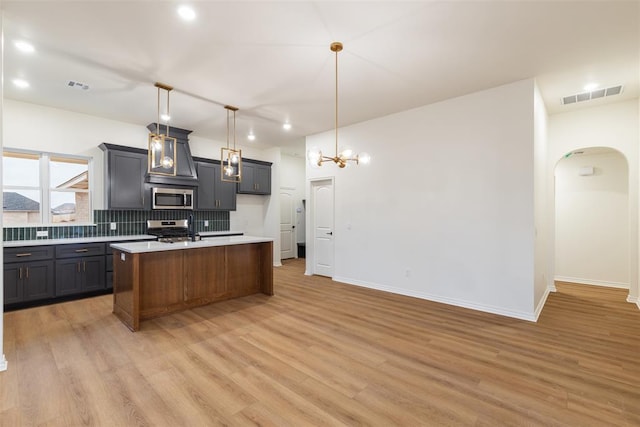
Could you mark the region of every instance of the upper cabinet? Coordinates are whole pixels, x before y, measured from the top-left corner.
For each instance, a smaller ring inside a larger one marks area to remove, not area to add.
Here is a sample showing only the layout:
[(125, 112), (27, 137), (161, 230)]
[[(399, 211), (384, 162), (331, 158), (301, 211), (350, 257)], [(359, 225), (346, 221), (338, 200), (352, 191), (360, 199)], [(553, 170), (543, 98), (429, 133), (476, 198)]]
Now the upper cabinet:
[(150, 201), (145, 189), (145, 175), (147, 171), (147, 155), (145, 150), (135, 149), (104, 143), (99, 146), (104, 151), (105, 191), (105, 209), (129, 209), (141, 210), (150, 209)]
[(221, 167), (219, 162), (197, 158), (195, 162), (198, 178), (198, 183), (196, 199), (196, 210), (236, 210), (236, 184), (221, 181)]
[(237, 192), (241, 194), (271, 195), (271, 163), (247, 159), (242, 159), (242, 181), (237, 184)]

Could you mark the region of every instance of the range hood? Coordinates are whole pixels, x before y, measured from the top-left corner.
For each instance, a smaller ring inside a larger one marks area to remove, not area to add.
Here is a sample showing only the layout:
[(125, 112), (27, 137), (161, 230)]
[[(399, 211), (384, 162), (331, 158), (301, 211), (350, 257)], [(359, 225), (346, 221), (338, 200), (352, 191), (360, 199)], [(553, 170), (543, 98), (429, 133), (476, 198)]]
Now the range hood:
[[(197, 178), (198, 180), (195, 164), (192, 157), (188, 141), (188, 135), (193, 131), (173, 127), (169, 127), (169, 136), (175, 138), (177, 143), (176, 148), (176, 161), (177, 165), (176, 176), (167, 176), (148, 174), (145, 175), (145, 182), (152, 184), (172, 185), (181, 186), (194, 187), (198, 185)], [(156, 132), (157, 127), (157, 123), (151, 123), (146, 128), (151, 132)], [(160, 132), (166, 135), (167, 125), (160, 125)]]

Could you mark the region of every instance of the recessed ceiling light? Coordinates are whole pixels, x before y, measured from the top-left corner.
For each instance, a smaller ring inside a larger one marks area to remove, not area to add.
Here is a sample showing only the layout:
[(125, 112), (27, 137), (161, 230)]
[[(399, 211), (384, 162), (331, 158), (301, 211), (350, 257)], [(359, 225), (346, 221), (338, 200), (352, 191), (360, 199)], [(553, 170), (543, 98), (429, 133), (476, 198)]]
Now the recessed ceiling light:
[(249, 141), (254, 141), (256, 138), (255, 134), (251, 133), (249, 133), (247, 137)]
[(32, 53), (36, 50), (35, 49), (33, 45), (25, 41), (19, 40), (18, 40), (14, 42), (15, 47), (22, 52), (27, 53)]
[(31, 85), (26, 80), (20, 79), (14, 79), (13, 82), (14, 85), (19, 88), (24, 89), (28, 88)]
[(583, 89), (586, 91), (591, 91), (597, 88), (598, 86), (598, 84), (592, 82), (585, 85)]
[(283, 124), (283, 129), (285, 130), (289, 130), (293, 127), (292, 126), (289, 122)]
[(178, 8), (178, 13), (183, 20), (188, 21), (192, 21), (196, 18), (196, 14), (194, 10), (189, 6), (183, 5)]

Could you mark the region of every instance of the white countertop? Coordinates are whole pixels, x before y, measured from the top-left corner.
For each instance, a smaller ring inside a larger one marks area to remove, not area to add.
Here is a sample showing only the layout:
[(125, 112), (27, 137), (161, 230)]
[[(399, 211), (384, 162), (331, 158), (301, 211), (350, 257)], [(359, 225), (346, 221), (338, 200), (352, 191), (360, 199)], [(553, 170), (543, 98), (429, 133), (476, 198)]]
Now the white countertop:
[(235, 235), (241, 235), (245, 234), (241, 231), (202, 231), (197, 233), (203, 238), (212, 237), (228, 236)]
[(224, 246), (255, 243), (272, 242), (272, 238), (248, 236), (227, 236), (225, 237), (218, 237), (214, 239), (208, 239), (192, 242), (191, 241), (170, 243), (160, 242), (155, 241), (147, 242), (119, 243), (114, 243), (110, 245), (113, 248), (129, 253), (142, 253), (189, 249), (219, 246)]
[(95, 243), (102, 242), (118, 242), (136, 240), (155, 240), (157, 237), (150, 235), (127, 235), (125, 236), (102, 236), (79, 238), (48, 239), (26, 240), (7, 241), (3, 242), (3, 247), (15, 247), (38, 246), (52, 245), (69, 244)]

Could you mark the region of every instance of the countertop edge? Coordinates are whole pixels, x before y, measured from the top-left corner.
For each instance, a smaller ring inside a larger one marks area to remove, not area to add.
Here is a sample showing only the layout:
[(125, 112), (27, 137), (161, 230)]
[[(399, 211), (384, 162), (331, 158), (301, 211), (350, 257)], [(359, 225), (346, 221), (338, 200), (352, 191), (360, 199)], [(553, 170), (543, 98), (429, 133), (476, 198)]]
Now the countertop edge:
[(249, 236), (228, 236), (226, 237), (220, 237), (213, 239), (205, 239), (194, 242), (183, 242), (167, 243), (154, 241), (150, 242), (122, 243), (112, 243), (110, 246), (114, 249), (133, 254), (138, 253), (163, 252), (167, 251), (193, 249), (220, 246), (229, 246), (256, 243), (274, 242), (273, 238)]
[(136, 240), (156, 240), (156, 236), (148, 235), (128, 235), (124, 236), (100, 236), (80, 238), (47, 239), (29, 240), (22, 240), (4, 241), (2, 246), (6, 248), (15, 247), (43, 246), (52, 245), (77, 244), (90, 243), (98, 243), (102, 242), (106, 243), (113, 242), (118, 242)]

